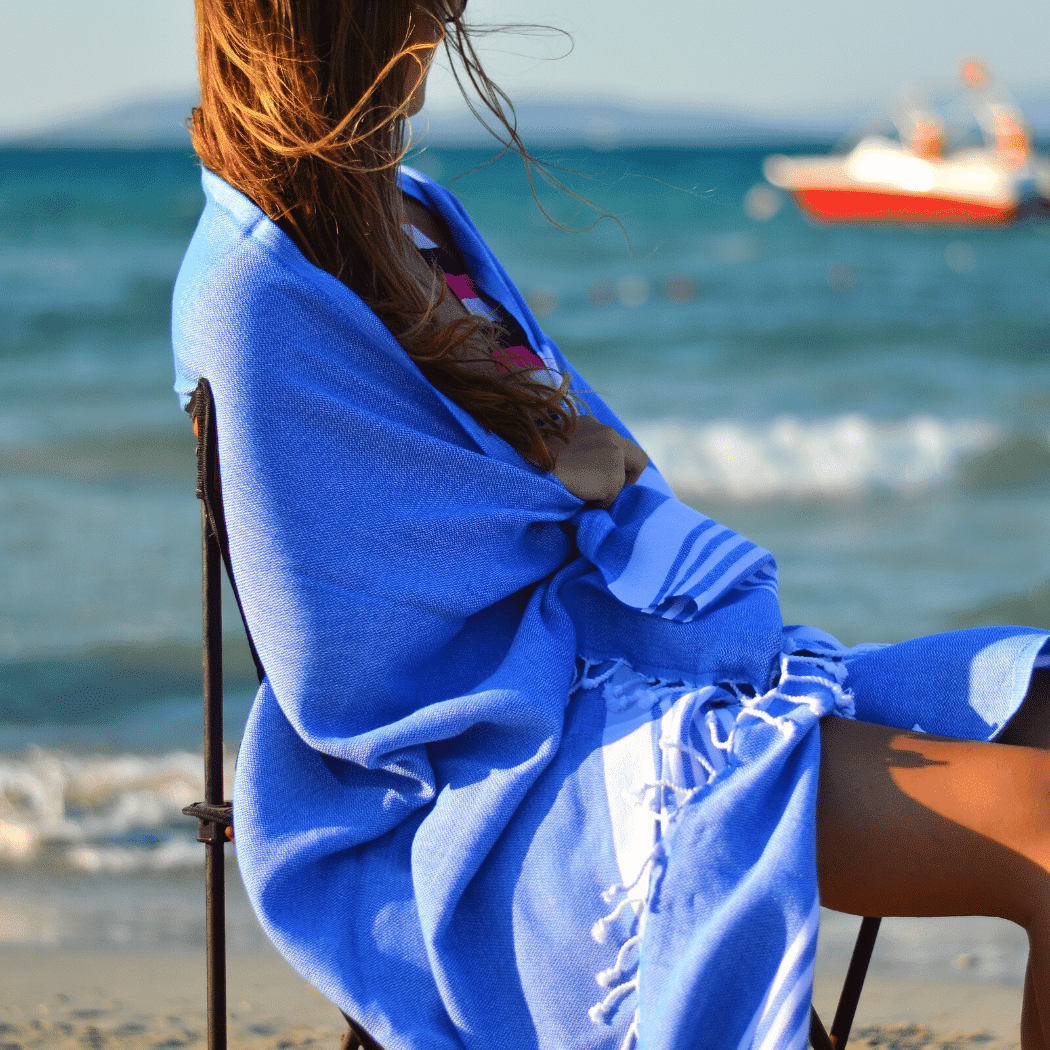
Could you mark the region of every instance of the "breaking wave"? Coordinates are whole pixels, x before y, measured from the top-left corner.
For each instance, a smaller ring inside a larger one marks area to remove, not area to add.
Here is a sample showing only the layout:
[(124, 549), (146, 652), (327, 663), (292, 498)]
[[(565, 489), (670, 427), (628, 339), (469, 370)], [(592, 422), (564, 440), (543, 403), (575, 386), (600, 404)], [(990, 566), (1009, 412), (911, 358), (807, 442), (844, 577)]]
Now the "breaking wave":
[[(183, 807), (203, 798), (203, 765), (201, 755), (178, 751), (162, 756), (124, 755), (75, 755), (61, 750), (32, 747), (19, 756), (0, 756), (0, 865), (23, 864), (46, 859), (72, 870), (113, 874), (198, 868), (204, 864), (204, 849), (196, 841), (197, 822), (181, 814)], [(233, 759), (226, 762), (225, 783), (232, 784)]]
[[(965, 481), (970, 463), (1012, 442), (999, 428), (979, 420), (944, 421), (921, 415), (897, 422), (879, 422), (858, 413), (807, 422), (787, 415), (767, 424), (750, 425), (733, 421), (695, 423), (673, 420), (642, 423), (630, 428), (680, 498), (716, 498), (744, 501), (815, 497), (834, 498), (855, 497), (884, 490), (911, 496), (942, 485)], [(1050, 455), (1050, 445), (1044, 444), (1047, 459)]]

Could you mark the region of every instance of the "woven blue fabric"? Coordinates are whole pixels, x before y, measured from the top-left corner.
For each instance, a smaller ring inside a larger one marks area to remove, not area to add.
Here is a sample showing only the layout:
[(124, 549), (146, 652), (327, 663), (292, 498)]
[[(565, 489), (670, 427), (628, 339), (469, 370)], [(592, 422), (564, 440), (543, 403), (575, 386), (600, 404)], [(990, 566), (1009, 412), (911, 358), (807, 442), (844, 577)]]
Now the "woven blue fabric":
[[(294, 967), (391, 1050), (454, 1048), (803, 1048), (817, 932), (815, 808), (820, 717), (832, 713), (981, 739), (993, 737), (1020, 702), (1048, 635), (1020, 627), (942, 635), (901, 646), (846, 649), (819, 630), (782, 626), (772, 556), (678, 500), (652, 464), (607, 510), (590, 508), (430, 385), (393, 337), (353, 292), (305, 260), (292, 241), (248, 199), (205, 170), (207, 204), (177, 280), (173, 312), (176, 388), (184, 405), (201, 375), (212, 382), (232, 563), (248, 623), (267, 673), (245, 730), (236, 773), (237, 855), (250, 898), (269, 936)], [(451, 193), (404, 168), (402, 186), (445, 219), (478, 287), (512, 313), (552, 372), (568, 373), (590, 412), (628, 438), (628, 431), (539, 328), (521, 297)]]

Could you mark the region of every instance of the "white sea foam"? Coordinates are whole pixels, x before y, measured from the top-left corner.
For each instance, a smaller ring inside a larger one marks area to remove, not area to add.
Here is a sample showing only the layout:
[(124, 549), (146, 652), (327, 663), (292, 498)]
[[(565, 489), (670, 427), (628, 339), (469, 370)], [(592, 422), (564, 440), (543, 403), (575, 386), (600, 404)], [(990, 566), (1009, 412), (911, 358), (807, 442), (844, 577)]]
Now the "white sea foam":
[[(203, 798), (203, 768), (201, 756), (179, 751), (162, 756), (126, 755), (74, 755), (57, 750), (30, 748), (20, 756), (0, 756), (0, 864), (29, 863), (46, 847), (75, 869), (96, 872), (158, 871), (200, 866), (204, 852), (195, 841), (196, 824), (181, 813), (183, 807)], [(233, 760), (226, 763), (225, 783), (232, 784)]]
[(816, 421), (803, 421), (787, 415), (767, 424), (750, 425), (733, 421), (698, 423), (671, 420), (628, 425), (680, 498), (721, 498), (751, 500), (798, 497), (853, 497), (882, 489), (912, 495), (949, 482), (960, 464), (1002, 441), (1000, 429), (979, 420), (944, 421), (921, 415), (897, 422), (879, 422), (857, 413)]

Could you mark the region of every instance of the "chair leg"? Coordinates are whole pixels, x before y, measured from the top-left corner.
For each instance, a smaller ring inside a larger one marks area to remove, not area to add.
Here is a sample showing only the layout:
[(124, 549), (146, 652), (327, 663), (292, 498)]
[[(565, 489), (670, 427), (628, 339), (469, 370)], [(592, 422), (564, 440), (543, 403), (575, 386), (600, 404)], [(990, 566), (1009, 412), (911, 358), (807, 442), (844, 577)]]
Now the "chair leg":
[(882, 920), (878, 917), (865, 917), (862, 922), (832, 1025), (830, 1037), (832, 1043), (838, 1050), (842, 1050), (847, 1043), (879, 929)]
[(831, 1040), (826, 1031), (815, 1009), (811, 1006), (809, 1038), (809, 1043), (813, 1050), (835, 1050), (835, 1045)]
[(383, 1050), (380, 1044), (373, 1039), (368, 1032), (344, 1012), (342, 1013), (348, 1024), (348, 1028), (342, 1039), (340, 1050)]
[(225, 829), (211, 825), (212, 840), (206, 843), (206, 943), (207, 965), (207, 1024), (208, 1050), (227, 1050), (226, 970), (225, 941), (224, 839)]
[(813, 1050), (844, 1050), (848, 1041), (862, 989), (881, 922), (881, 917), (865, 917), (862, 921), (829, 1035), (812, 1005), (811, 1012), (809, 1041)]

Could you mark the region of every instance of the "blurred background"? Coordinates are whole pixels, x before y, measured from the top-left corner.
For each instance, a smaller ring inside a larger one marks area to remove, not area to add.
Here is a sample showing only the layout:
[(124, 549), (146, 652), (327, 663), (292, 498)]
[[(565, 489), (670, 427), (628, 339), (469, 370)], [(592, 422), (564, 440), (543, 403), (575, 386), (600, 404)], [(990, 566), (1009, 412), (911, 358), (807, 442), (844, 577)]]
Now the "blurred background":
[[(414, 122), (413, 164), (456, 191), (559, 345), (625, 421), (683, 499), (775, 552), (786, 621), (815, 624), (851, 644), (992, 623), (1050, 624), (1050, 225), (1033, 206), (998, 224), (815, 223), (762, 175), (765, 157), (844, 153), (870, 129), (892, 137), (903, 99), (928, 84), (930, 99), (958, 95), (958, 61), (978, 50), (1027, 121), (1033, 164), (1050, 141), (1050, 7), (1034, 0), (831, 3), (720, 5), (670, 0), (648, 18), (622, 0), (469, 0), (478, 24), (534, 22), (570, 31), (533, 30), (485, 37), (480, 50), (497, 80), (518, 103), (524, 137), (578, 191), (619, 218), (574, 234), (550, 225), (533, 200), (519, 163), (494, 156), (441, 67), (432, 74), (428, 106)], [(164, 0), (43, 1), (7, 7), (0, 52), (0, 512), (0, 892), (0, 943), (90, 947), (203, 943), (202, 851), (180, 807), (200, 796), (199, 518), (190, 427), (173, 394), (168, 311), (174, 278), (204, 200), (184, 121), (196, 97), (192, 3)], [(975, 921), (888, 924), (874, 964), (885, 972), (1021, 982), (1025, 938), (1002, 923)], [(227, 742), (233, 755), (255, 680), (230, 602)], [(247, 951), (264, 943), (243, 896), (232, 894), (231, 944)], [(543, 187), (541, 201), (565, 225), (586, 227), (593, 215)], [(985, 140), (976, 117), (950, 144), (980, 149)], [(824, 945), (843, 944), (849, 924), (829, 917)]]

